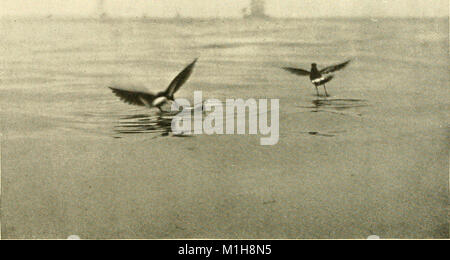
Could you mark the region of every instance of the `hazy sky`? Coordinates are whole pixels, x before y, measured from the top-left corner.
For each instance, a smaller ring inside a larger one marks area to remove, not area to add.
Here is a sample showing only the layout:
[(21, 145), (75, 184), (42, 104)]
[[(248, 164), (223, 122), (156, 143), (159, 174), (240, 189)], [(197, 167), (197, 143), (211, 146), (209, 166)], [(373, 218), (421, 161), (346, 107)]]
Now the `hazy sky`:
[[(272, 16), (281, 17), (306, 17), (329, 16), (449, 16), (449, 0), (267, 0), (267, 13)], [(250, 0), (105, 0), (105, 10), (111, 15), (134, 16), (140, 16), (144, 13), (148, 16), (168, 17), (173, 16), (178, 12), (183, 16), (204, 17), (213, 17), (217, 16), (224, 17), (233, 17), (240, 16), (242, 8), (247, 6)], [(96, 13), (98, 0), (0, 0), (0, 16), (8, 15), (12, 16), (19, 15), (45, 15), (49, 14), (60, 15), (91, 15)]]

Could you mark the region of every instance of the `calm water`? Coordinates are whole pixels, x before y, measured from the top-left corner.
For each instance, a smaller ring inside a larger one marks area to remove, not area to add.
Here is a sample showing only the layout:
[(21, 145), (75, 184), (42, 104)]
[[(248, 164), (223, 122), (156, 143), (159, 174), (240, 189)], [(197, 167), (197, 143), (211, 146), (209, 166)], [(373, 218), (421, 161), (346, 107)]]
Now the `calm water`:
[[(448, 79), (447, 66), (447, 20), (369, 20), (274, 20), (265, 22), (233, 20), (217, 21), (195, 21), (188, 23), (121, 21), (4, 20), (1, 24), (0, 54), (2, 58), (1, 67), (1, 89), (8, 92), (2, 99), (2, 113), (39, 115), (51, 120), (53, 125), (78, 132), (113, 135), (122, 130), (124, 125), (136, 123), (143, 129), (159, 131), (157, 117), (145, 109), (122, 104), (106, 87), (113, 83), (143, 85), (154, 91), (164, 89), (175, 75), (194, 58), (201, 57), (195, 72), (187, 85), (177, 95), (192, 100), (192, 90), (202, 90), (204, 98), (279, 98), (282, 112), (288, 113), (315, 110), (319, 104), (328, 110), (347, 110), (350, 116), (375, 113), (387, 107), (405, 106), (413, 112), (418, 109), (438, 109), (448, 103), (446, 87)], [(316, 92), (306, 78), (298, 78), (281, 70), (281, 66), (295, 66), (309, 68), (309, 63), (316, 62), (323, 66), (343, 61), (349, 58), (355, 59), (353, 64), (328, 85), (333, 98), (322, 102), (312, 95)], [(160, 127), (168, 126), (163, 122)]]
[[(187, 23), (130, 21), (4, 20), (0, 22), (0, 94), (2, 145), (2, 234), (7, 238), (64, 238), (73, 235), (89, 238), (363, 238), (371, 235), (395, 238), (448, 237), (448, 122), (450, 107), (448, 85), (448, 20), (392, 19), (339, 19), (341, 20), (193, 21)], [(176, 96), (193, 100), (193, 91), (201, 90), (205, 98), (273, 98), (280, 99), (280, 140), (278, 146), (260, 147), (259, 139), (252, 136), (197, 136), (179, 139), (168, 133), (171, 120), (147, 109), (124, 104), (106, 87), (112, 84), (143, 85), (156, 92), (165, 88), (180, 70), (196, 57), (200, 57), (193, 75)], [(299, 78), (279, 68), (287, 66), (308, 68), (313, 61), (320, 67), (353, 58), (351, 65), (326, 86), (331, 97), (316, 97), (314, 88), (307, 78)]]

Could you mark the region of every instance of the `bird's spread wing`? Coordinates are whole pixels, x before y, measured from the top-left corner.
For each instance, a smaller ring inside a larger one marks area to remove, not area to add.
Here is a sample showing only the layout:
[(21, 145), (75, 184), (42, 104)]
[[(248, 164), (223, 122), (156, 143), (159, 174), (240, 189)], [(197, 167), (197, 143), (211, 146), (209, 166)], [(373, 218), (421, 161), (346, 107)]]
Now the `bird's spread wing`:
[(155, 95), (151, 93), (147, 93), (143, 91), (139, 91), (122, 89), (117, 87), (109, 87), (115, 95), (119, 97), (120, 99), (126, 103), (133, 105), (142, 106), (151, 106), (152, 103), (156, 96)]
[(321, 70), (320, 71), (321, 74), (326, 74), (334, 72), (342, 69), (346, 67), (351, 61), (352, 60), (349, 60), (343, 63), (329, 66)]
[(169, 98), (173, 99), (173, 96), (179, 89), (189, 78), (193, 71), (193, 69), (198, 59), (196, 59), (190, 64), (174, 78), (165, 92), (165, 96)]
[(283, 69), (297, 75), (302, 76), (309, 76), (310, 74), (310, 72), (302, 69), (296, 68), (284, 67)]

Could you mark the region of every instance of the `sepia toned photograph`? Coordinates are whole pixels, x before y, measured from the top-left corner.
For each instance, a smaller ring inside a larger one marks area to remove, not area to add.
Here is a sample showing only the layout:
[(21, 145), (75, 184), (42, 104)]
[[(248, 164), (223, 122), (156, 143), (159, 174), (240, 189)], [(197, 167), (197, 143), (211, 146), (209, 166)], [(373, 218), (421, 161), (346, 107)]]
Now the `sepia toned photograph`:
[[(368, 239), (449, 239), (449, 149), (450, 145), (449, 40), (449, 0), (443, 0), (146, 0), (0, 0), (0, 41), (1, 239), (18, 240), (64, 239), (75, 240), (132, 239), (207, 240), (217, 239), (242, 240)], [(186, 245), (177, 254), (213, 254), (214, 250), (199, 251)], [(273, 250), (267, 245), (259, 249), (269, 255)], [(231, 246), (222, 253), (234, 252)]]

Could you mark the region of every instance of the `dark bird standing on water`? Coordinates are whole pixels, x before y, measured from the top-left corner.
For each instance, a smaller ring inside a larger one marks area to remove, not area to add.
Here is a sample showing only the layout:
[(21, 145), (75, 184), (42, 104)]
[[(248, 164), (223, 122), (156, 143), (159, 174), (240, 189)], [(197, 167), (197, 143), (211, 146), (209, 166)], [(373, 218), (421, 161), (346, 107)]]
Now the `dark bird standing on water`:
[(332, 80), (334, 76), (334, 75), (323, 76), (325, 75), (342, 69), (346, 67), (351, 61), (352, 60), (349, 60), (345, 62), (340, 64), (334, 65), (332, 65), (318, 71), (317, 64), (312, 62), (311, 67), (311, 71), (309, 71), (297, 68), (284, 67), (283, 70), (284, 69), (294, 74), (301, 76), (309, 76), (311, 81), (314, 85), (316, 89), (317, 95), (318, 97), (319, 95), (318, 86), (323, 85), (324, 87), (325, 92), (326, 96), (329, 96), (327, 92), (325, 84)]
[(126, 103), (139, 106), (145, 106), (149, 108), (153, 108), (155, 107), (162, 111), (161, 107), (170, 101), (174, 101), (174, 95), (189, 78), (198, 59), (196, 59), (190, 64), (174, 78), (165, 91), (155, 94), (143, 89), (129, 89), (117, 87), (110, 87), (110, 88), (116, 96), (120, 97), (120, 99)]

